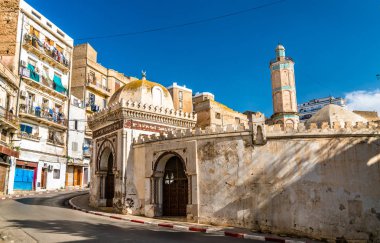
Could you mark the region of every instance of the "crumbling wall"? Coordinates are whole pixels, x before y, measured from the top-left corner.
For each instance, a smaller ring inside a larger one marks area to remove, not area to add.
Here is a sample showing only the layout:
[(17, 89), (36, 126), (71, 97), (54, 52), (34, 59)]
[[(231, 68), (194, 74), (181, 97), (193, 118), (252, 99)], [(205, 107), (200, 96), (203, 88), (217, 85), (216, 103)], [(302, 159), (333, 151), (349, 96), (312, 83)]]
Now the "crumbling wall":
[(335, 239), (340, 236), (349, 239), (380, 239), (380, 137), (339, 137), (329, 136), (318, 138), (305, 137), (301, 138), (268, 138), (267, 144), (262, 146), (252, 146), (248, 137), (237, 137), (205, 139), (198, 142), (199, 190), (200, 196), (199, 216), (200, 222), (222, 225), (230, 225), (254, 229), (260, 231), (312, 237), (320, 239)]

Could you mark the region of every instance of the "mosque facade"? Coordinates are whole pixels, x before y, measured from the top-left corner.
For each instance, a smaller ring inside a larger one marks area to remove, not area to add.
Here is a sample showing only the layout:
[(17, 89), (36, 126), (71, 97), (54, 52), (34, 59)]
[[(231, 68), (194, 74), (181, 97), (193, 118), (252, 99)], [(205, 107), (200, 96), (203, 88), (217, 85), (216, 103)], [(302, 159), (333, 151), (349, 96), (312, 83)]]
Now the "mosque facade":
[[(91, 172), (90, 205), (97, 207), (112, 207), (122, 213), (151, 217), (172, 216), (182, 216), (194, 222), (236, 226), (262, 231), (331, 240), (343, 238), (347, 239), (380, 240), (380, 193), (377, 189), (380, 185), (380, 126), (340, 107), (327, 106), (315, 115), (315, 122), (300, 123), (297, 112), (296, 91), (294, 73), (294, 61), (286, 56), (284, 47), (280, 44), (276, 49), (276, 58), (270, 64), (274, 113), (268, 121), (261, 112), (246, 112), (244, 119), (237, 114), (238, 119), (229, 119), (226, 123), (212, 122), (209, 115), (198, 116), (196, 112), (183, 111), (178, 104), (174, 105), (170, 90), (157, 83), (148, 81), (144, 74), (141, 79), (126, 84), (111, 97), (107, 107), (89, 118), (88, 123), (93, 132)], [(214, 118), (223, 108), (211, 114)], [(213, 110), (208, 108), (201, 112)], [(208, 122), (202, 122), (203, 117)]]

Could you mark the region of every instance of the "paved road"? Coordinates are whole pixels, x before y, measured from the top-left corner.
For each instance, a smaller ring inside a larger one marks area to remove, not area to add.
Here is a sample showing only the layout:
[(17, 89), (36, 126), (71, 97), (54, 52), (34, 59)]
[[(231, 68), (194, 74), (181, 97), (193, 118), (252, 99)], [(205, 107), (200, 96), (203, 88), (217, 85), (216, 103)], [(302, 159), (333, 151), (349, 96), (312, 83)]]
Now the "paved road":
[(182, 232), (169, 229), (148, 226), (125, 222), (97, 216), (69, 209), (67, 206), (67, 200), (73, 196), (81, 193), (76, 192), (69, 193), (58, 193), (38, 196), (14, 200), (8, 200), (0, 201), (0, 234), (6, 235), (5, 241), (9, 241), (13, 239), (16, 242), (22, 241), (27, 242), (67, 242), (71, 241), (80, 242), (137, 242), (215, 242), (221, 243), (226, 242), (253, 242), (255, 241), (193, 232)]

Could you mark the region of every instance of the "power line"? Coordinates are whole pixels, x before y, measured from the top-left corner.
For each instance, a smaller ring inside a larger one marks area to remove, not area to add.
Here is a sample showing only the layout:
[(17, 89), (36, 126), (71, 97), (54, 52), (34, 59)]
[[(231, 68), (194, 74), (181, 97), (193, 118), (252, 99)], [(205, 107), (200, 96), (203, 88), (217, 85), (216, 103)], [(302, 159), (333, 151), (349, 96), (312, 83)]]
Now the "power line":
[(95, 36), (82, 38), (78, 38), (75, 40), (86, 40), (101, 39), (112, 38), (128, 36), (142, 34), (146, 33), (155, 32), (172, 29), (185, 27), (187, 26), (199, 24), (213, 21), (225, 18), (242, 14), (252, 11), (276, 5), (282, 2), (284, 2), (287, 0), (279, 0), (277, 1), (265, 4), (234, 12), (229, 13), (222, 15), (212, 17), (184, 23), (179, 24), (160, 27), (139, 31), (123, 33), (118, 34), (104, 35)]

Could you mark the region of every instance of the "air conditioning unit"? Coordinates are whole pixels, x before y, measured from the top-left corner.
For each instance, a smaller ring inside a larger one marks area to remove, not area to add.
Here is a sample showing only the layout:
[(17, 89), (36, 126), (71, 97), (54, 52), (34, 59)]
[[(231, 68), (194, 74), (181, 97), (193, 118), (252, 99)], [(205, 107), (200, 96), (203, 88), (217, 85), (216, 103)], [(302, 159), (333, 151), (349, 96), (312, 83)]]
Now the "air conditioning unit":
[(26, 97), (27, 96), (27, 92), (24, 90), (23, 89), (20, 93), (21, 98), (22, 97)]
[(27, 62), (25, 60), (21, 60), (20, 64), (21, 64), (22, 67), (27, 67)]
[(48, 165), (48, 171), (52, 171), (53, 169), (53, 165)]

